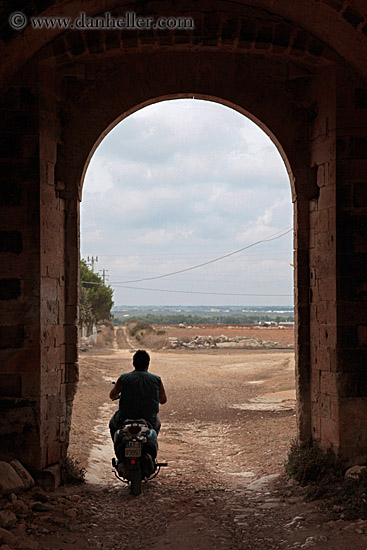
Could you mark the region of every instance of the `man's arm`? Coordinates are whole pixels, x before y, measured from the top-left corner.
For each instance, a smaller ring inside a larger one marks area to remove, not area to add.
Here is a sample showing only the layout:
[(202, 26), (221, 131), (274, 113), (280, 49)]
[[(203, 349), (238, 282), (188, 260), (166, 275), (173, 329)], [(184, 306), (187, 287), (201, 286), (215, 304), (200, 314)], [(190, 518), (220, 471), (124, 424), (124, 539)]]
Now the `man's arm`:
[(117, 400), (121, 392), (121, 387), (120, 380), (119, 378), (110, 392), (109, 396), (111, 400)]
[(167, 402), (167, 398), (165, 390), (163, 384), (163, 382), (161, 382), (159, 393), (159, 402), (160, 404), (164, 404)]

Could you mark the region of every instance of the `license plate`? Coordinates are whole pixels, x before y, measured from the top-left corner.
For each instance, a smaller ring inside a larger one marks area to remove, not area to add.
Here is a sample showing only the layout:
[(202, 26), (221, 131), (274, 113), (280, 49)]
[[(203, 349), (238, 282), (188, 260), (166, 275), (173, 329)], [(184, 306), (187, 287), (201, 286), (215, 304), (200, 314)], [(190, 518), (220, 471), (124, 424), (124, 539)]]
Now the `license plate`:
[(127, 444), (125, 448), (125, 457), (130, 457), (134, 458), (142, 456), (141, 455), (141, 443), (137, 442), (127, 442)]

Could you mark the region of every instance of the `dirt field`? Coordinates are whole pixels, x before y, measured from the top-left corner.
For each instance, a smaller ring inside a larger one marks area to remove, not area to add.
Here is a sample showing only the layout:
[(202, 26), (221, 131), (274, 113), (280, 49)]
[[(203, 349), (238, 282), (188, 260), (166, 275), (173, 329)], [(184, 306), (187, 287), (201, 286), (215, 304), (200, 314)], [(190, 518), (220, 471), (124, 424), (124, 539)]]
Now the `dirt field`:
[(276, 342), (284, 346), (294, 345), (294, 327), (275, 327), (263, 328), (255, 326), (235, 325), (230, 326), (226, 325), (210, 325), (190, 326), (186, 328), (181, 328), (177, 326), (169, 325), (154, 325), (155, 330), (165, 330), (167, 337), (188, 338), (193, 338), (198, 335), (205, 336), (211, 336), (216, 337), (223, 334), (231, 338), (237, 336), (252, 338), (257, 338), (261, 340), (268, 340)]
[[(307, 548), (312, 546), (318, 550), (345, 550), (352, 546), (356, 550), (367, 550), (366, 522), (352, 523), (341, 519), (339, 514), (329, 515), (319, 509), (319, 503), (304, 503), (303, 490), (289, 482), (284, 473), (284, 463), (289, 445), (296, 432), (293, 350), (169, 350), (151, 353), (151, 371), (162, 376), (169, 400), (161, 409), (162, 430), (159, 439), (159, 459), (169, 463), (156, 479), (144, 485), (143, 494), (138, 497), (131, 496), (127, 487), (113, 477), (111, 465), (113, 450), (108, 431), (108, 421), (118, 404), (109, 402), (108, 393), (120, 373), (131, 370), (133, 342), (127, 336), (124, 349), (119, 349), (115, 340), (114, 348), (91, 351), (81, 354), (79, 389), (75, 399), (69, 454), (79, 460), (87, 469), (87, 483), (81, 486), (64, 487), (51, 494), (43, 494), (38, 488), (24, 497), (32, 512), (27, 518), (27, 530), (37, 545), (20, 547), (54, 550), (118, 549), (123, 550), (188, 550), (263, 550)], [(44, 511), (36, 501), (43, 497)]]
[[(276, 471), (282, 464), (291, 438), (295, 436), (295, 416), (294, 367), (293, 352), (277, 350), (273, 352), (262, 351), (248, 352), (232, 350), (225, 352), (214, 350), (205, 353), (182, 351), (151, 352), (151, 371), (161, 376), (165, 386), (169, 401), (166, 405), (161, 407), (160, 417), (162, 422), (161, 441), (161, 454), (164, 459), (172, 454), (180, 460), (181, 450), (186, 456), (188, 447), (194, 447), (196, 454), (201, 448), (197, 461), (202, 464), (209, 460), (202, 455), (218, 456), (218, 471), (234, 473), (236, 469), (251, 470), (255, 476)], [(81, 371), (80, 390), (75, 400), (70, 449), (70, 453), (79, 458), (85, 467), (94, 442), (88, 434), (92, 432), (96, 422), (95, 409), (101, 406), (100, 417), (103, 427), (103, 438), (107, 433), (106, 428), (109, 418), (117, 407), (116, 403), (106, 402), (113, 381), (122, 373), (131, 370), (132, 355), (129, 350), (115, 350), (112, 355), (101, 352), (81, 357)], [(103, 467), (98, 460), (98, 472), (102, 471)], [(108, 457), (113, 456), (111, 445)], [(208, 439), (212, 442), (207, 450)], [(108, 466), (106, 476), (110, 477)]]

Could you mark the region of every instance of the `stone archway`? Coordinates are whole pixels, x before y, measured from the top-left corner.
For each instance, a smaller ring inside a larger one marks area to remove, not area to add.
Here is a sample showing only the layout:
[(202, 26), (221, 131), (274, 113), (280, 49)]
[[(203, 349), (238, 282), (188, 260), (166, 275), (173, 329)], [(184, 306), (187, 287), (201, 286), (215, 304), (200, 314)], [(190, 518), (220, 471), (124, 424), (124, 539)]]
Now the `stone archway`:
[[(364, 18), (357, 11), (338, 6), (338, 2), (322, 2), (320, 8), (324, 17), (311, 34), (311, 22), (299, 2), (291, 13), (286, 1), (272, 14), (262, 4), (229, 7), (220, 4), (217, 11), (199, 12), (190, 5), (184, 10), (198, 21), (194, 31), (186, 34), (136, 32), (70, 31), (50, 31), (47, 39), (25, 30), (24, 36), (29, 36), (29, 51), (16, 51), (16, 39), (10, 42), (4, 56), (3, 73), (8, 79), (2, 95), (5, 122), (1, 129), (4, 147), (3, 160), (2, 208), (7, 217), (1, 231), (2, 253), (6, 259), (0, 289), (5, 311), (1, 327), (3, 364), (1, 375), (5, 413), (3, 458), (16, 456), (35, 469), (62, 462), (66, 452), (73, 395), (77, 384), (77, 327), (79, 240), (79, 202), (84, 171), (95, 146), (118, 121), (140, 107), (165, 98), (193, 96), (220, 101), (250, 116), (273, 138), (287, 163), (295, 207), (295, 262), (296, 348), (299, 436), (303, 441), (314, 436), (325, 448), (331, 445), (352, 461), (367, 453), (365, 429), (367, 392), (363, 367), (366, 358), (365, 257), (365, 170), (367, 123), (367, 90), (357, 56), (344, 45), (349, 35), (361, 35)], [(329, 42), (321, 41), (322, 22), (330, 31)], [(153, 13), (172, 12), (163, 2)], [(344, 40), (331, 31), (335, 19)]]

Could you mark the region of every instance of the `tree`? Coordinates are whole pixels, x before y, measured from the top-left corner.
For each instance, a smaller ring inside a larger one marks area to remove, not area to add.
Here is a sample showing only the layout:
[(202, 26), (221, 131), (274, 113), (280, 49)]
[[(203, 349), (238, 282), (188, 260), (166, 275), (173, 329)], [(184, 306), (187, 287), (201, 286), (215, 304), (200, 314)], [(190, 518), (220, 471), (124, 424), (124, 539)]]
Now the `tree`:
[(89, 332), (95, 320), (92, 310), (92, 306), (88, 295), (88, 291), (82, 283), (80, 289), (79, 312), (79, 327), (87, 326)]
[[(97, 321), (111, 318), (111, 309), (113, 305), (112, 294), (113, 296), (113, 290), (109, 285), (104, 285), (101, 277), (97, 274), (92, 272), (86, 264), (85, 260), (81, 260), (80, 269), (81, 292), (80, 293), (80, 305), (86, 306), (86, 310), (84, 307), (83, 316), (85, 313), (88, 317), (88, 309), (89, 305), (94, 321)], [(82, 289), (83, 289), (87, 292), (85, 293)]]

